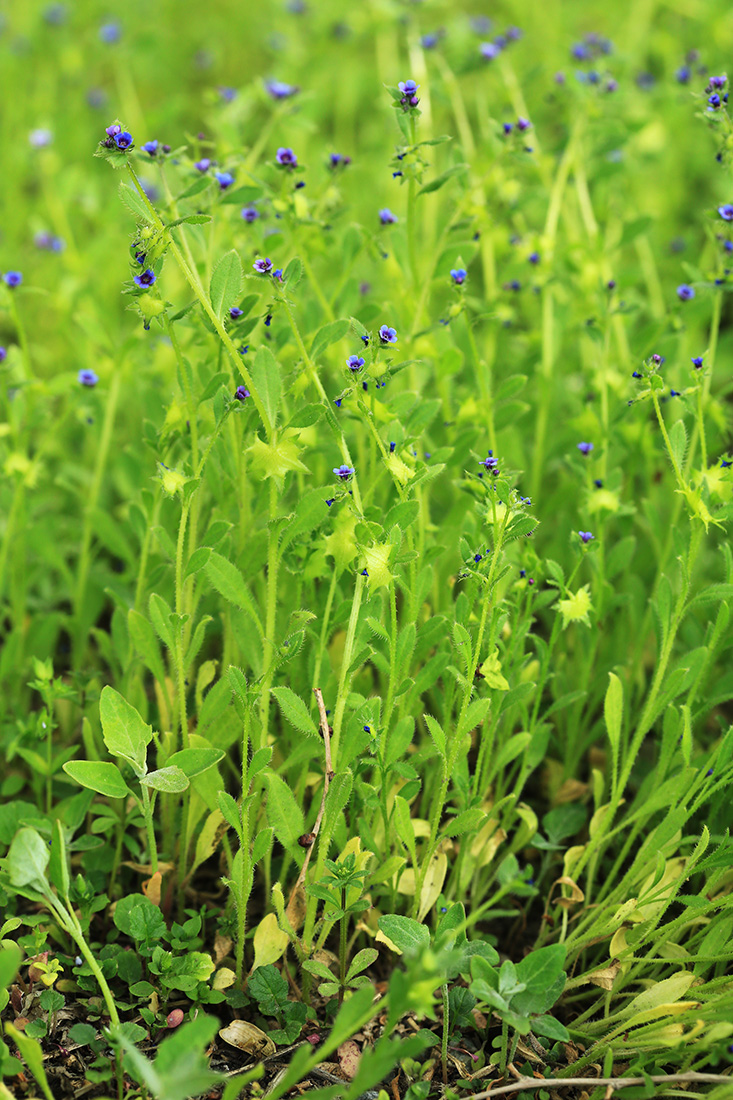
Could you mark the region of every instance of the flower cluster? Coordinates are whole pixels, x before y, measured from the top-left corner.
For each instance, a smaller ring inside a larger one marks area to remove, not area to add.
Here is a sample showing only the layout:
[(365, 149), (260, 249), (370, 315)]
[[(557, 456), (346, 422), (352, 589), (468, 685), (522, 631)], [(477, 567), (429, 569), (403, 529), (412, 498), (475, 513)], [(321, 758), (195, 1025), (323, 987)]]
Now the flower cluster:
[(414, 80), (410, 79), (409, 80), (398, 83), (398, 90), (402, 93), (400, 103), (404, 110), (408, 110), (417, 107), (419, 103), (419, 99), (416, 93), (420, 87)]

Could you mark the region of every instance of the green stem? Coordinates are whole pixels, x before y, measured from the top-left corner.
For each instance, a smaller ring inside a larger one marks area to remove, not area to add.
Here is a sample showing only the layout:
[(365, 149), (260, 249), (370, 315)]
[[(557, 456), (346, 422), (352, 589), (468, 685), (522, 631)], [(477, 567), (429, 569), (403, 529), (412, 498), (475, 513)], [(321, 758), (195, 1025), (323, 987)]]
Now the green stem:
[(264, 640), (264, 674), (260, 699), (260, 719), (261, 723), (260, 748), (267, 746), (269, 718), (270, 696), (277, 647), (275, 641), (277, 602), (277, 589), (279, 560), (278, 551), (279, 537), (275, 526), (278, 499), (275, 479), (270, 479), (269, 516), (270, 522), (268, 544), (266, 604), (266, 614)]
[[(414, 173), (416, 167), (414, 163), (410, 165), (410, 175), (408, 179), (407, 221), (408, 254), (413, 287), (417, 285), (418, 269), (416, 234), (416, 206), (417, 182)], [(410, 111), (409, 123), (410, 137), (410, 143), (414, 150), (416, 135), (416, 124), (414, 114)], [(417, 155), (413, 151), (413, 156)]]
[(190, 503), (187, 501), (182, 504), (176, 549), (175, 576), (175, 601), (176, 615), (180, 618), (177, 626), (175, 659), (178, 685), (178, 712), (181, 735), (181, 748), (187, 748), (189, 736), (187, 715), (186, 694), (186, 677), (184, 643), (184, 627), (180, 620), (184, 613), (183, 602), (184, 597), (183, 584), (183, 562), (186, 527)]
[(443, 1082), (446, 1087), (448, 1082), (447, 1069), (448, 1041), (450, 1020), (449, 1009), (449, 992), (447, 982), (441, 988), (443, 1011), (441, 1053)]
[(142, 800), (141, 807), (144, 817), (148, 842), (148, 851), (151, 867), (151, 874), (155, 874), (158, 869), (158, 855), (155, 834), (151, 799), (148, 788), (145, 784), (140, 783)]
[(348, 690), (349, 677), (348, 673), (353, 657), (354, 644), (365, 583), (365, 579), (360, 573), (356, 579), (356, 585), (347, 632), (343, 656), (340, 669), (338, 689), (331, 743), (332, 758), (334, 770), (337, 770), (338, 750), (342, 725)]
[[(339, 967), (340, 975), (338, 1000), (339, 1006), (343, 1003), (344, 993), (346, 984), (347, 962), (347, 948), (348, 916), (344, 913), (339, 922), (340, 941), (339, 948)], [(341, 888), (341, 909), (345, 912), (347, 892), (346, 888)]]
[[(223, 323), (214, 310), (197, 277), (181, 251), (173, 236), (169, 232), (169, 245), (182, 273), (186, 279), (228, 353), (237, 374), (241, 374), (247, 388), (249, 389), (265, 430), (268, 440), (272, 437), (274, 428), (266, 409), (240, 354), (237, 350)], [(132, 182), (146, 206), (157, 229), (162, 233), (166, 231), (166, 227), (145, 193), (131, 164), (127, 163)]]
[(105, 471), (121, 384), (121, 372), (116, 364), (110, 387), (101, 436), (97, 453), (93, 478), (86, 505), (79, 563), (79, 568), (74, 603), (76, 626), (75, 653), (75, 666), (80, 667), (85, 637), (85, 624), (83, 616), (83, 608), (91, 557), (91, 545), (94, 519)]

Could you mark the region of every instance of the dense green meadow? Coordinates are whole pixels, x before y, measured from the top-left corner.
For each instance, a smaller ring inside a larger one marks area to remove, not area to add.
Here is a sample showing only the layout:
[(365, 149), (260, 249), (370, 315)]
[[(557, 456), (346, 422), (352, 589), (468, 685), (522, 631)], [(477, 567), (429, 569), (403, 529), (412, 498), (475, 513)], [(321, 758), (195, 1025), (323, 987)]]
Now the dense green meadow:
[(733, 49), (733, 11), (704, 0), (451, 4), (444, 0), (129, 2), (15, 0), (4, 6), (0, 282), (0, 1097), (153, 1100), (311, 1095), (359, 1100), (733, 1096), (733, 721), (732, 385), (733, 147), (726, 66)]

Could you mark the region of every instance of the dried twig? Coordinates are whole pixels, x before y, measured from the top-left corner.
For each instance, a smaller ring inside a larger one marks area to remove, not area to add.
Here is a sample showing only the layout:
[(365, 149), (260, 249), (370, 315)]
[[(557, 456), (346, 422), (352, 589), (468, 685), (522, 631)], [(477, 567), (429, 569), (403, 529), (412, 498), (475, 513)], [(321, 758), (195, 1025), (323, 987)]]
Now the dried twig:
[(291, 900), (304, 883), (311, 856), (320, 828), (324, 814), (325, 804), (330, 782), (334, 774), (332, 766), (330, 738), (330, 728), (321, 689), (317, 688), (313, 690), (317, 700), (320, 717), (320, 726), (324, 741), (325, 763), (325, 770), (324, 783), (321, 803), (312, 833), (312, 842), (309, 846), (296, 883), (291, 894)]
[(638, 1077), (595, 1078), (591, 1077), (563, 1078), (522, 1078), (514, 1083), (474, 1094), (471, 1100), (492, 1100), (496, 1097), (526, 1090), (546, 1088), (556, 1089), (564, 1087), (583, 1087), (588, 1088), (606, 1085), (613, 1089), (622, 1089), (629, 1086), (642, 1085), (649, 1080), (656, 1084), (693, 1083), (714, 1083), (733, 1082), (733, 1078), (728, 1074), (708, 1074), (691, 1071), (683, 1073), (668, 1075), (650, 1075), (646, 1078)]

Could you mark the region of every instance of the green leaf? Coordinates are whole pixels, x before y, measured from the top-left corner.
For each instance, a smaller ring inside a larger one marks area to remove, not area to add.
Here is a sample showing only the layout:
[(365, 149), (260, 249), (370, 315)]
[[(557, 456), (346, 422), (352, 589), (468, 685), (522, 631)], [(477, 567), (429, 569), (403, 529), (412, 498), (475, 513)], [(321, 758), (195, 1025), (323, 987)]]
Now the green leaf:
[(302, 278), (303, 274), (303, 265), (300, 259), (296, 257), (289, 262), (284, 271), (283, 276), (283, 281), (286, 285), (288, 290), (293, 290), (298, 285)]
[(43, 1062), (43, 1052), (39, 1043), (16, 1029), (11, 1023), (5, 1023), (5, 1032), (15, 1043), (28, 1068), (47, 1100), (55, 1100), (45, 1073)]
[(463, 173), (469, 169), (469, 164), (461, 163), (450, 168), (434, 179), (422, 187), (417, 193), (419, 195), (431, 193), (436, 191), (443, 187), (446, 182), (455, 176)]
[(155, 677), (159, 684), (164, 685), (166, 677), (165, 669), (154, 630), (149, 621), (142, 614), (131, 608), (128, 613), (128, 631), (135, 651)]
[(234, 798), (227, 792), (223, 791), (219, 791), (217, 797), (219, 809), (226, 822), (237, 832), (241, 840), (242, 830), (242, 825), (240, 808)]
[(205, 567), (206, 576), (212, 585), (226, 600), (247, 613), (254, 623), (260, 636), (263, 637), (263, 629), (260, 618), (246, 584), (240, 571), (226, 558), (213, 550)]
[(175, 644), (170, 624), (171, 610), (164, 599), (156, 593), (152, 593), (150, 597), (148, 606), (151, 620), (158, 635), (167, 647), (171, 650), (175, 650)]
[(526, 989), (512, 996), (511, 1006), (513, 1010), (524, 1015), (531, 1013), (544, 1013), (554, 1004), (562, 992), (565, 984), (564, 968), (566, 952), (565, 945), (555, 944), (532, 951), (516, 965), (516, 976), (518, 981), (525, 984)]
[(428, 730), (433, 741), (441, 756), (446, 757), (446, 740), (444, 732), (442, 728), (435, 718), (430, 715), (425, 714), (424, 717)]
[(143, 894), (128, 894), (121, 898), (114, 907), (113, 920), (116, 927), (122, 932), (138, 942), (154, 943), (162, 937), (166, 931), (166, 923), (160, 909), (156, 906)]
[(687, 432), (684, 422), (681, 418), (672, 427), (669, 432), (669, 438), (672, 452), (678, 467), (682, 468), (687, 447)]
[(136, 218), (144, 222), (148, 225), (153, 225), (152, 219), (149, 209), (136, 189), (132, 187), (123, 181), (121, 181), (118, 188), (118, 194), (121, 201), (133, 215)]
[(360, 950), (353, 958), (347, 971), (346, 980), (349, 981), (375, 962), (379, 954), (377, 950), (373, 948), (366, 948)]
[(290, 688), (284, 687), (271, 688), (271, 693), (276, 699), (282, 713), (291, 725), (302, 732), (314, 737), (319, 737), (318, 728), (309, 713), (304, 702)]
[(23, 954), (19, 946), (12, 941), (6, 940), (0, 950), (0, 990), (6, 989), (11, 983), (15, 977), (20, 967), (23, 956)]
[(140, 778), (141, 783), (155, 790), (166, 793), (179, 793), (187, 789), (189, 785), (189, 780), (187, 776), (178, 766), (167, 766), (150, 773)]
[(349, 331), (351, 322), (347, 319), (339, 319), (325, 325), (317, 332), (312, 344), (311, 353), (311, 358), (315, 359), (329, 346), (345, 337)]
[(420, 953), (430, 943), (430, 934), (427, 926), (409, 917), (393, 914), (388, 914), (379, 918), (378, 923), (379, 930), (405, 955), (412, 955)]
[(270, 424), (274, 427), (277, 421), (277, 414), (282, 395), (282, 384), (280, 366), (269, 348), (263, 345), (258, 349), (250, 366), (250, 372), (253, 385), (267, 413)]
[(123, 778), (119, 768), (113, 762), (72, 761), (64, 764), (63, 769), (68, 775), (83, 787), (112, 798), (120, 798), (128, 796), (131, 792)]
[(11, 884), (16, 887), (28, 886), (42, 893), (48, 892), (49, 887), (46, 876), (46, 871), (50, 857), (49, 849), (39, 833), (34, 829), (27, 827), (21, 829), (14, 838), (6, 858), (6, 864), (9, 872)]
[(340, 817), (350, 797), (353, 783), (353, 776), (349, 768), (338, 772), (331, 781), (326, 799), (320, 837), (321, 851), (327, 852)]
[(554, 1041), (559, 1041), (566, 1042), (570, 1041), (570, 1034), (564, 1025), (551, 1016), (547, 1015), (540, 1015), (532, 1018), (531, 1023), (532, 1031), (537, 1034), (541, 1035)]
[(153, 736), (151, 726), (144, 722), (137, 710), (130, 704), (111, 686), (107, 685), (103, 688), (100, 699), (100, 711), (104, 742), (111, 754), (127, 760), (138, 775), (145, 774), (147, 747)]
[(222, 750), (213, 748), (190, 748), (181, 750), (172, 755), (167, 762), (167, 766), (174, 766), (181, 770), (189, 779), (202, 773), (220, 762), (224, 758), (225, 754)]
[(613, 775), (614, 793), (617, 780), (618, 766), (621, 738), (623, 711), (623, 687), (621, 681), (614, 673), (609, 672), (609, 682), (604, 701), (604, 719), (611, 747), (613, 767)]
[(286, 849), (291, 849), (297, 846), (297, 840), (304, 832), (304, 818), (302, 809), (295, 799), (293, 793), (282, 778), (274, 773), (270, 772), (266, 776), (268, 790), (267, 809), (267, 818), (277, 838)]
[(270, 964), (256, 968), (248, 980), (247, 990), (255, 999), (261, 1012), (267, 1016), (279, 1016), (288, 1002), (288, 984), (274, 965)]
[(210, 298), (213, 309), (219, 320), (223, 317), (225, 311), (235, 304), (236, 299), (240, 296), (244, 283), (244, 275), (241, 261), (237, 252), (233, 249), (221, 257), (212, 274), (210, 286)]

